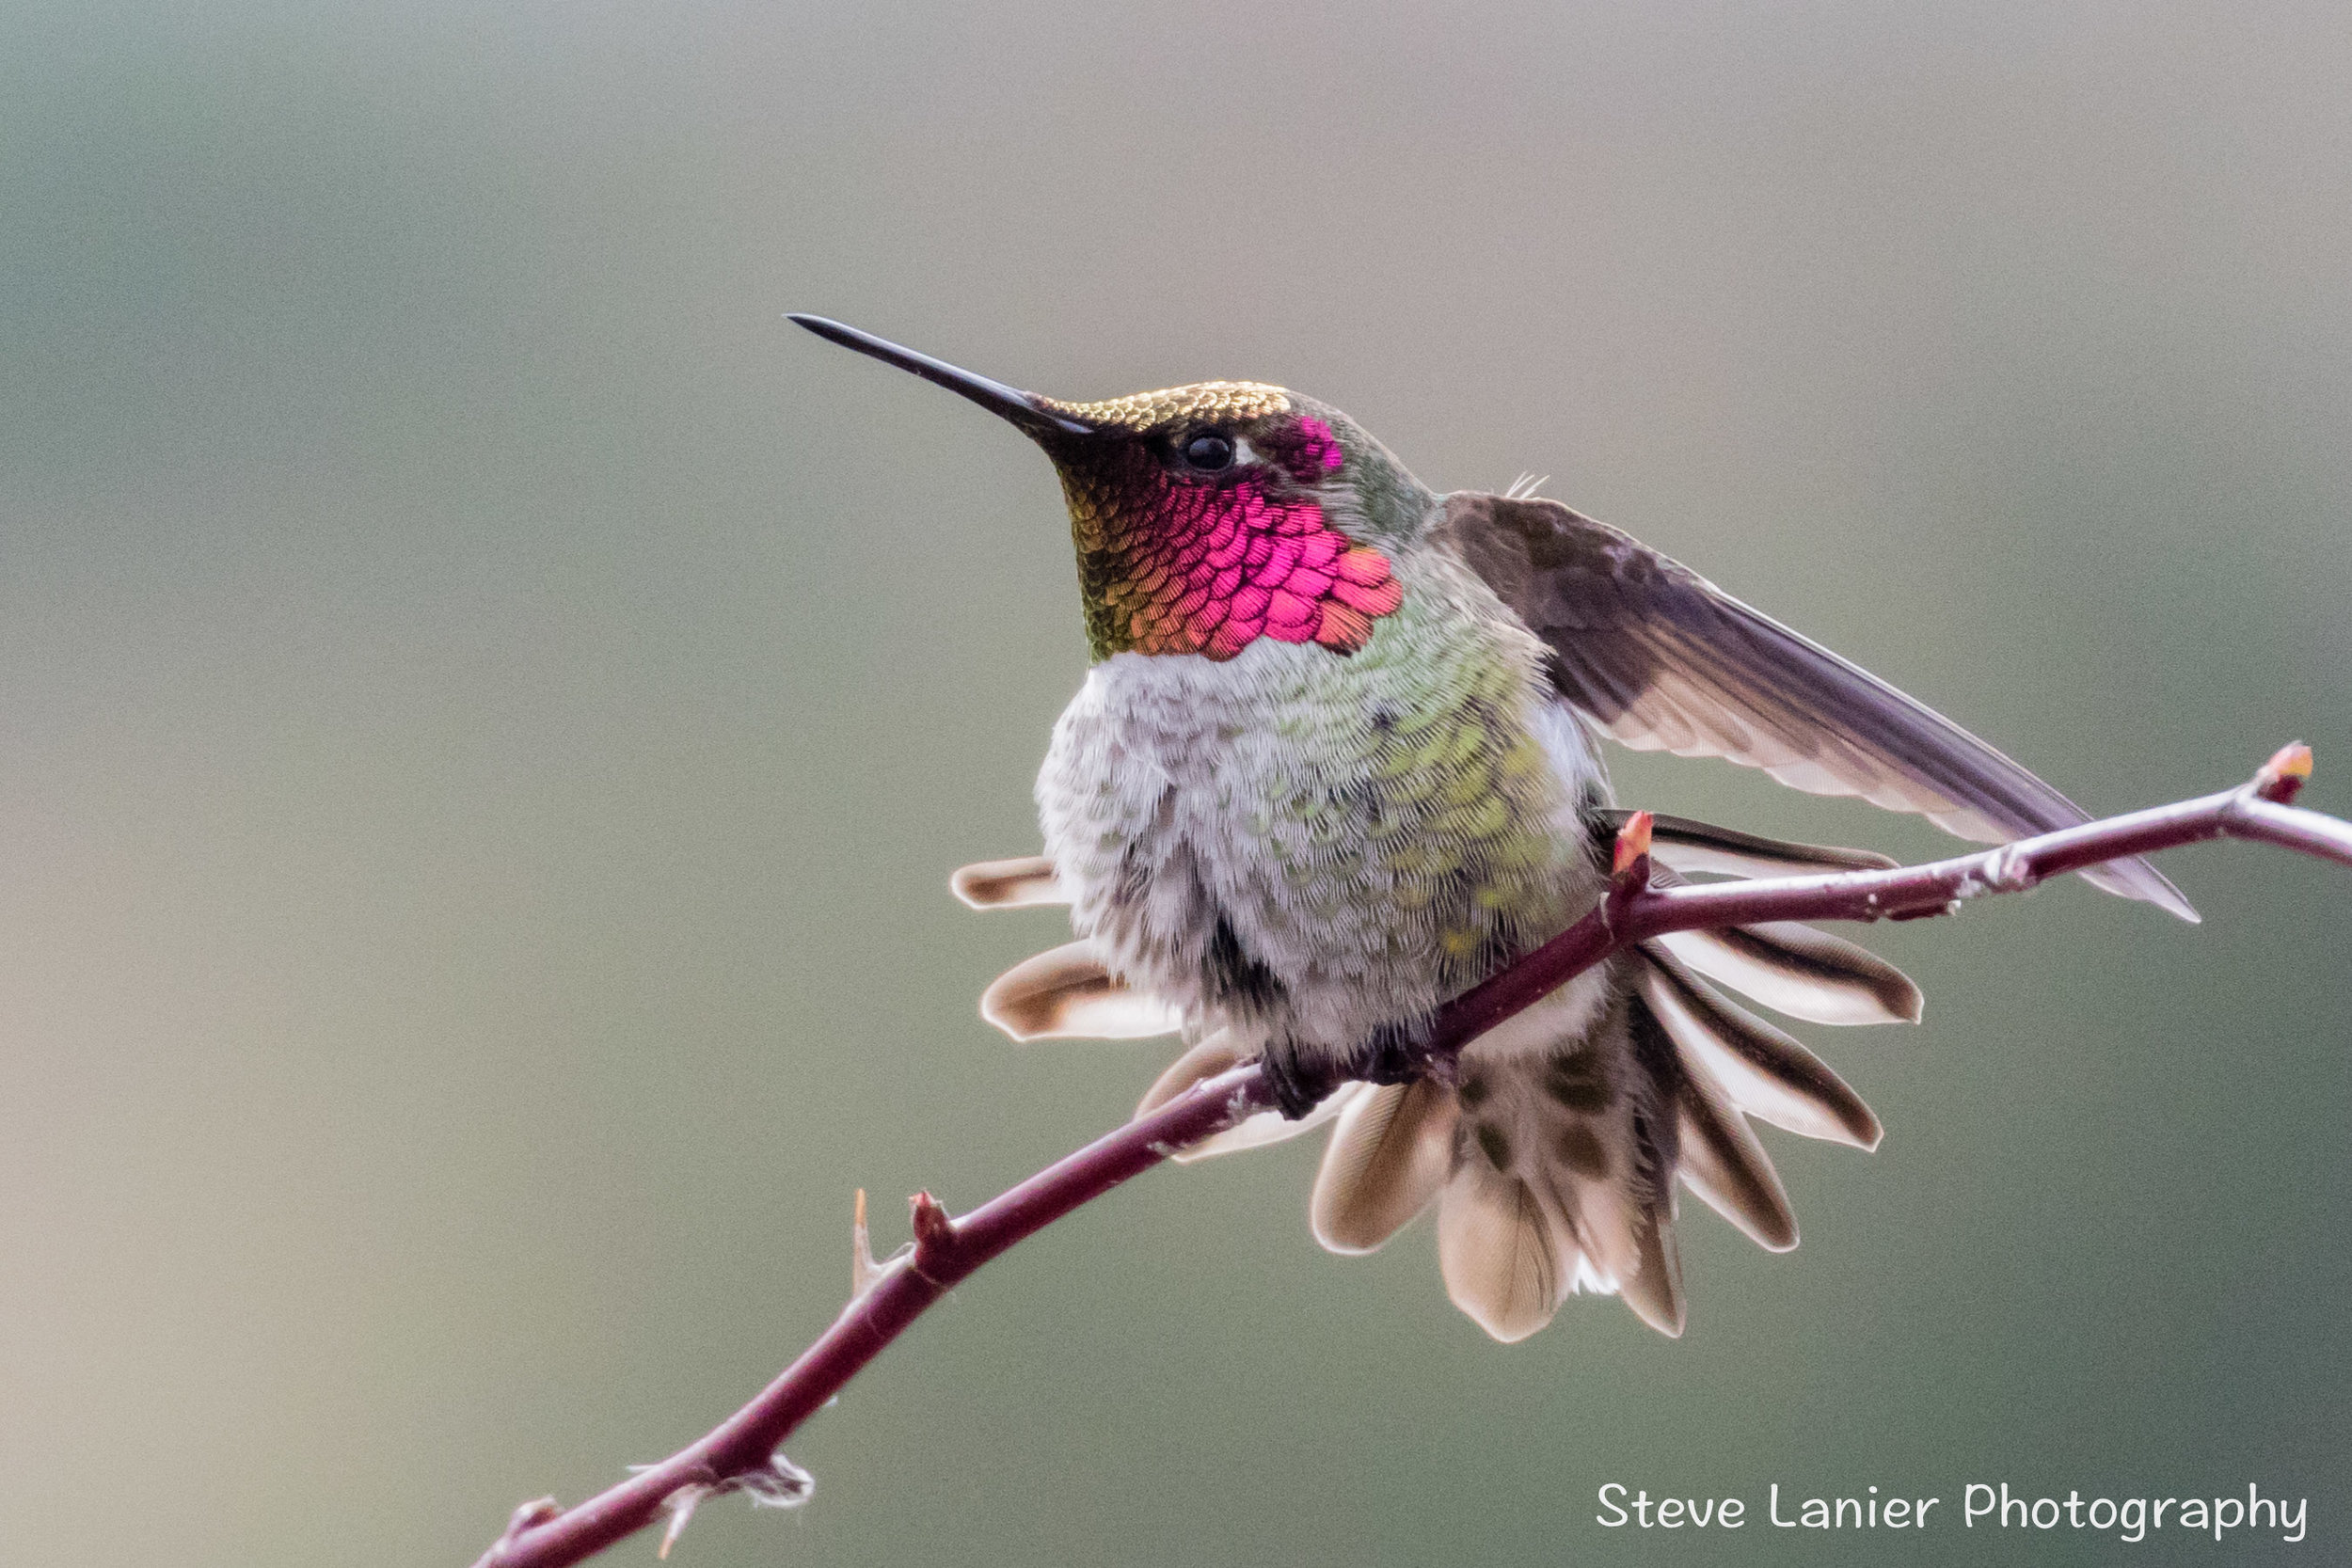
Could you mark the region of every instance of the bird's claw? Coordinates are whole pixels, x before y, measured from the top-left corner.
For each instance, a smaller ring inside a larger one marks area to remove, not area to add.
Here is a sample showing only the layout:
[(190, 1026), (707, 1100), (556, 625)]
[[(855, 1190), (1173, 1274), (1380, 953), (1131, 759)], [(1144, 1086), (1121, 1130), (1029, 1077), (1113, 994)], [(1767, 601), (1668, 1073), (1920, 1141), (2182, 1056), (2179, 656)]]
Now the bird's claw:
[(1359, 1050), (1348, 1076), (1375, 1085), (1408, 1085), (1422, 1076), (1426, 1063), (1419, 1042), (1409, 1031), (1385, 1026)]
[(1261, 1068), (1278, 1111), (1288, 1120), (1300, 1120), (1310, 1114), (1333, 1088), (1326, 1072), (1304, 1066), (1294, 1053), (1269, 1048), (1262, 1058)]

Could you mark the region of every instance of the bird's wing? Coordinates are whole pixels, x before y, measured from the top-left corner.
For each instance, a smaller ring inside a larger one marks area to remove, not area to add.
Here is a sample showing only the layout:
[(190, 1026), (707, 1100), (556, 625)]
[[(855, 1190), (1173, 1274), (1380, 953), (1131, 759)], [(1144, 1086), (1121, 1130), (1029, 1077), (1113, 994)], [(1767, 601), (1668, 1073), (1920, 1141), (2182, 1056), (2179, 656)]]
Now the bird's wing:
[[(1434, 539), (1457, 553), (1550, 647), (1552, 679), (1562, 697), (1614, 738), (1636, 749), (1725, 757), (1813, 793), (1859, 796), (1888, 809), (1917, 813), (1960, 837), (1991, 843), (2080, 823), (2086, 815), (2054, 788), (1954, 723), (1864, 670), (1730, 597), (1681, 564), (1617, 531), (1549, 500), (1459, 492), (1447, 498)], [(2137, 858), (2087, 871), (2086, 879), (2114, 894), (2151, 902), (2192, 921), (2197, 915), (2170, 881)]]

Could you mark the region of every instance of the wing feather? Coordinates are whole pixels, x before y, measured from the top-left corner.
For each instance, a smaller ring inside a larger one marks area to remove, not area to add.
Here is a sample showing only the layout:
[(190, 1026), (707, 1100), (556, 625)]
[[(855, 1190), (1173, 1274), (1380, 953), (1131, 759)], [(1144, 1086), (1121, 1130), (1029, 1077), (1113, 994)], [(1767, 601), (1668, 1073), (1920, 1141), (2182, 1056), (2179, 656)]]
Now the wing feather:
[[(1555, 501), (1465, 493), (1450, 496), (1433, 537), (1460, 556), (1550, 646), (1553, 681), (1562, 697), (1624, 745), (1739, 761), (1808, 792), (1857, 796), (1889, 809), (1920, 814), (1958, 837), (1991, 843), (2073, 825), (2088, 818), (2064, 796), (1968, 732), (1859, 667), (1731, 597), (1675, 561)], [(2092, 883), (2194, 921), (2196, 913), (2170, 882), (2142, 859), (2085, 871)]]

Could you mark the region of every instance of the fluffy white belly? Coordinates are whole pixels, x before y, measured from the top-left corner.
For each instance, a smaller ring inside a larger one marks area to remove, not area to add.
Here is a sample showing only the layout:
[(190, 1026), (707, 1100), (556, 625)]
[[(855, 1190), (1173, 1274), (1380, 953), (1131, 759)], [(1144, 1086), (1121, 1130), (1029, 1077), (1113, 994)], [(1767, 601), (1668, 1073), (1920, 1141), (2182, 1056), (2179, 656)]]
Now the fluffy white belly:
[[(1538, 688), (1534, 650), (1504, 635), (1438, 646), (1399, 639), (1344, 660), (1321, 648), (1261, 641), (1225, 663), (1196, 657), (1115, 656), (1095, 668), (1058, 722), (1037, 788), (1046, 847), (1073, 898), (1073, 926), (1100, 946), (1115, 974), (1176, 1005), (1194, 1035), (1222, 1025), (1310, 1059), (1360, 1048), (1384, 1026), (1405, 1025), (1590, 907), (1600, 887), (1579, 809), (1606, 800), (1606, 784), (1586, 734)], [(1597, 974), (1549, 1008), (1552, 1037), (1600, 1003)]]

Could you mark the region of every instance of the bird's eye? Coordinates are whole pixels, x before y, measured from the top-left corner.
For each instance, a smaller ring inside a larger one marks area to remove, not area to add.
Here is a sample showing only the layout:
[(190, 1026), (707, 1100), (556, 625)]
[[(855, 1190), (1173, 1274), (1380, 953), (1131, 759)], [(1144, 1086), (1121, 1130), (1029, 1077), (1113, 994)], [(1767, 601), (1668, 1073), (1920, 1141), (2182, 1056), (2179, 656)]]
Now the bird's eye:
[(1184, 442), (1182, 451), (1185, 462), (1194, 468), (1205, 471), (1219, 471), (1231, 466), (1235, 456), (1233, 442), (1225, 436), (1213, 432), (1204, 432), (1193, 436)]

